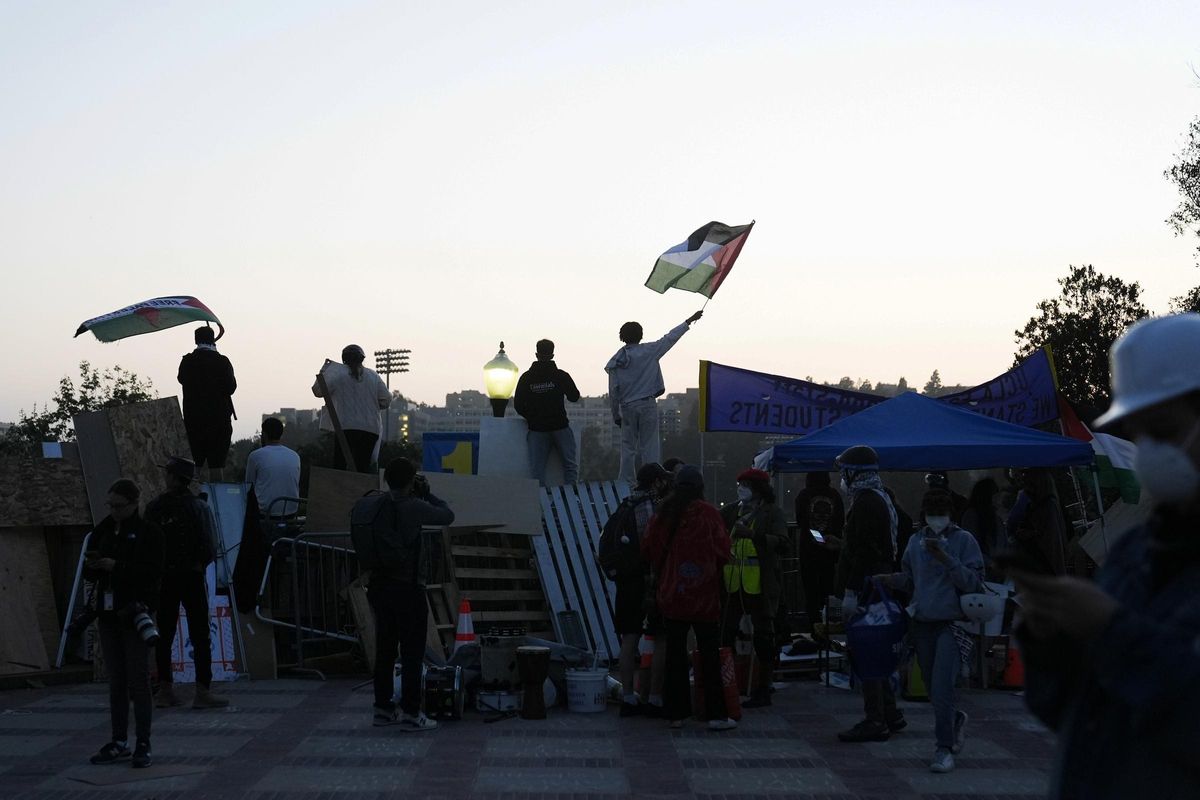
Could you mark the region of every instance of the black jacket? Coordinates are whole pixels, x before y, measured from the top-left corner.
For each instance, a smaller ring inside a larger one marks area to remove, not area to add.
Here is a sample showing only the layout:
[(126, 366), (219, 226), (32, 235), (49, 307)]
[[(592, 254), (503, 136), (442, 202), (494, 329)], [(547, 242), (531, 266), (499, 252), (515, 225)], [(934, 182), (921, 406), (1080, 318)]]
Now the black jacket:
[(568, 427), (569, 423), (563, 401), (578, 402), (580, 393), (570, 375), (557, 367), (553, 360), (534, 362), (528, 370), (519, 377), (514, 400), (515, 411), (526, 419), (530, 430), (542, 432), (556, 431)]
[(215, 424), (229, 423), (229, 418), (235, 414), (231, 397), (236, 390), (236, 381), (232, 365), (228, 358), (214, 350), (198, 348), (183, 357), (179, 365), (178, 380), (183, 390), (183, 413), (186, 426), (190, 428), (211, 426)]
[(209, 510), (203, 501), (185, 490), (164, 492), (148, 504), (145, 511), (146, 519), (162, 530), (164, 559), (164, 572), (201, 572), (215, 559), (212, 524)]
[(83, 567), (83, 578), (96, 581), (95, 608), (101, 611), (104, 592), (112, 590), (114, 599), (113, 610), (118, 611), (135, 602), (141, 602), (151, 609), (156, 608), (163, 572), (163, 536), (158, 527), (140, 516), (135, 516), (121, 523), (119, 532), (113, 517), (107, 516), (95, 527), (88, 544), (88, 552), (98, 552), (102, 558), (113, 558), (116, 562), (113, 570), (109, 572)]
[(846, 589), (861, 592), (866, 579), (877, 574), (892, 573), (894, 563), (891, 533), (891, 517), (884, 499), (876, 491), (865, 490), (857, 493), (848, 509), (844, 531), (844, 541), (837, 566), (835, 590), (840, 596)]

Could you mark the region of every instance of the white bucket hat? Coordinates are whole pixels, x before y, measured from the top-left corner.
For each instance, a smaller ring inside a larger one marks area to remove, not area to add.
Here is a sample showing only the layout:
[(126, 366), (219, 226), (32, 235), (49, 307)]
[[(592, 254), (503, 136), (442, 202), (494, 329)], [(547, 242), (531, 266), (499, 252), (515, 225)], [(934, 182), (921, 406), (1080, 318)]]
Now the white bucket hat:
[(1200, 389), (1200, 314), (1186, 313), (1143, 320), (1133, 325), (1110, 348), (1110, 364), (1113, 401), (1108, 411), (1095, 420), (1095, 428), (1110, 426), (1123, 420), (1130, 415)]

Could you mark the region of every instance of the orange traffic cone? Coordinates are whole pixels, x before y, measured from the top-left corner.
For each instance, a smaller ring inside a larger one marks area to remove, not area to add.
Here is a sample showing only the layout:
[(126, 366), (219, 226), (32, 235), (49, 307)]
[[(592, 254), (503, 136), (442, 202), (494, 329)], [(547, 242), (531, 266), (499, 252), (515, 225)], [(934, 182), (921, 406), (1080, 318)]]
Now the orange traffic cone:
[(1024, 669), (1023, 662), (1018, 649), (1010, 639), (1006, 655), (1006, 665), (1002, 675), (1000, 683), (1004, 688), (1017, 689), (1024, 688)]
[(638, 650), (639, 654), (639, 669), (650, 669), (655, 652), (656, 645), (654, 636), (649, 634), (643, 634), (639, 642)]
[(476, 644), (476, 636), (474, 630), (469, 599), (463, 598), (460, 603), (458, 611), (454, 650), (455, 652), (465, 644)]

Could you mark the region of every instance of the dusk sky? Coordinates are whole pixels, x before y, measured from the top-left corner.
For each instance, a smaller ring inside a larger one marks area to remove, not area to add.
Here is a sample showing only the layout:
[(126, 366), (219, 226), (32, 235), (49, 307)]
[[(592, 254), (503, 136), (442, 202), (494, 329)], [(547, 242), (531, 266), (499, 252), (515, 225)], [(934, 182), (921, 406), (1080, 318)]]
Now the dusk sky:
[(1177, 238), (1164, 222), (1179, 198), (1164, 176), (1200, 108), (1200, 4), (1193, 2), (599, 3), (3, 3), (0, 42), (0, 247), (5, 287), (0, 335), (6, 343), (0, 422), (45, 401), (82, 358), (101, 368), (117, 364), (152, 379), (160, 395), (175, 395), (177, 361), (192, 345), (191, 325), (107, 345), (71, 334), (84, 319), (162, 294), (195, 294), (218, 314), (229, 332), (219, 345), (238, 371), (236, 436), (253, 435), (263, 412), (318, 404), (309, 391), (315, 371), (345, 345), (412, 348), (412, 371), (391, 384), (416, 400), (440, 404), (446, 392), (482, 387), (482, 369), (502, 338), (523, 369), (541, 336), (558, 342), (558, 360), (586, 394), (601, 394), (621, 322), (638, 319), (654, 339), (699, 308), (705, 298), (677, 291), (660, 296), (642, 286), (657, 255), (709, 220), (757, 224), (734, 270), (699, 322), (663, 362), (669, 392), (696, 385), (699, 359), (799, 377), (925, 382), (935, 368), (947, 383), (978, 384), (1012, 365), (1014, 335), (1074, 263), (1142, 284), (1154, 311), (1200, 282), (1192, 240)]

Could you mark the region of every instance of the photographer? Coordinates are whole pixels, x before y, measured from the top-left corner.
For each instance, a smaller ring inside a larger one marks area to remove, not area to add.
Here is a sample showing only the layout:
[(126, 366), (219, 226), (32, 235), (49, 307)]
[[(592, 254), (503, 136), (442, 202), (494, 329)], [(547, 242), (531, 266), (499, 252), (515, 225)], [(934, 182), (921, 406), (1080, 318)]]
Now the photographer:
[(196, 465), (188, 459), (171, 456), (163, 467), (167, 471), (168, 490), (148, 504), (145, 517), (161, 529), (164, 543), (164, 569), (158, 620), (162, 635), (156, 647), (156, 666), (159, 685), (155, 700), (158, 707), (163, 708), (181, 705), (182, 701), (174, 692), (171, 656), (181, 603), (189, 621), (188, 634), (192, 644), (196, 684), (193, 702), (193, 709), (220, 708), (229, 705), (227, 698), (213, 694), (210, 689), (212, 676), (208, 594), (205, 578), (206, 569), (215, 557), (213, 520), (207, 504), (191, 492), (196, 473)]
[(138, 514), (140, 490), (131, 480), (119, 480), (109, 488), (107, 503), (110, 513), (94, 529), (84, 564), (83, 577), (95, 583), (95, 609), (104, 662), (108, 673), (112, 740), (90, 759), (92, 764), (109, 764), (132, 756), (126, 744), (130, 698), (134, 704), (136, 743), (132, 758), (133, 768), (149, 767), (151, 763), (150, 737), (153, 705), (148, 674), (148, 643), (134, 623), (144, 625), (156, 604), (163, 564), (163, 542), (160, 530)]
[[(422, 526), (447, 526), (454, 521), (454, 514), (445, 503), (431, 494), (428, 482), (408, 459), (398, 458), (388, 464), (383, 475), (390, 489), (387, 494), (367, 496), (357, 502), (351, 514), (351, 536), (362, 570), (368, 573), (368, 599), (375, 616), (376, 649), (374, 671), (374, 726), (399, 725), (406, 731), (427, 731), (438, 726), (421, 711), (421, 669), (426, 643), (428, 608), (424, 585), (427, 575), (422, 574)], [(394, 668), (398, 646), (401, 660), (401, 699), (399, 711), (393, 702)]]

